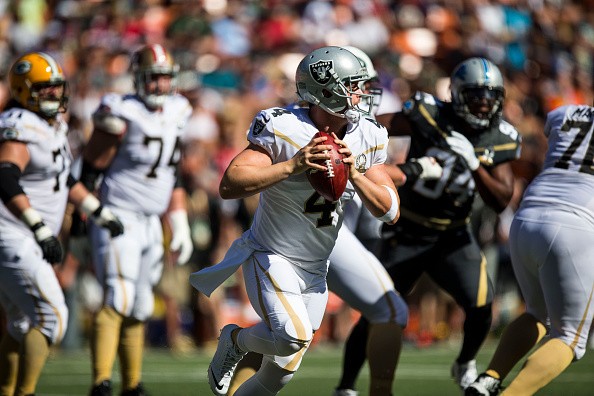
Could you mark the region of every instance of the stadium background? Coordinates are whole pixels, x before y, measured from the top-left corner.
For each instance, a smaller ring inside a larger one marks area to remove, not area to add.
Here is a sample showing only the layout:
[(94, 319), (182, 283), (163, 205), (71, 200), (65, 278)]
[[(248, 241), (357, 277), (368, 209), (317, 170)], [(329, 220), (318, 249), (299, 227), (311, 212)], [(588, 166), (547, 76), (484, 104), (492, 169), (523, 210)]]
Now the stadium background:
[[(515, 202), (500, 217), (477, 203), (473, 225), (488, 257), (490, 270), (497, 280), (497, 298), (493, 337), (523, 308), (509, 266), (506, 237), (509, 223), (526, 184), (539, 172), (546, 144), (541, 132), (546, 112), (565, 103), (593, 103), (592, 77), (594, 70), (594, 1), (534, 0), (479, 1), (475, 0), (337, 0), (333, 1), (133, 0), (6, 0), (0, 2), (0, 109), (7, 102), (6, 70), (17, 55), (30, 50), (47, 51), (63, 65), (70, 84), (69, 122), (72, 151), (77, 157), (92, 129), (91, 115), (105, 91), (130, 92), (133, 86), (128, 70), (130, 52), (146, 43), (161, 43), (169, 48), (180, 65), (179, 90), (191, 100), (195, 110), (186, 137), (182, 167), (190, 197), (190, 212), (195, 251), (190, 265), (178, 269), (169, 264), (157, 293), (156, 310), (146, 333), (148, 344), (158, 350), (148, 355), (146, 370), (184, 373), (188, 388), (205, 385), (204, 372), (222, 322), (249, 323), (256, 319), (243, 291), (240, 273), (209, 299), (189, 288), (188, 273), (219, 260), (230, 243), (249, 223), (255, 199), (222, 202), (218, 196), (218, 181), (229, 160), (245, 146), (245, 132), (256, 110), (295, 100), (293, 77), (296, 64), (309, 50), (324, 45), (355, 45), (369, 54), (379, 72), (386, 104), (394, 110), (417, 89), (448, 99), (448, 75), (456, 64), (470, 56), (486, 56), (504, 72), (506, 89), (505, 118), (517, 127), (523, 138), (522, 157), (513, 165), (517, 178)], [(425, 356), (428, 363), (440, 361), (430, 354), (444, 355), (443, 363), (417, 369), (444, 373), (430, 377), (443, 386), (453, 353), (448, 346), (459, 337), (461, 316), (449, 299), (426, 280), (410, 298), (411, 320), (406, 333), (407, 344), (395, 383), (410, 377), (425, 385), (411, 360)], [(68, 364), (90, 368), (86, 351), (90, 317), (101, 301), (101, 291), (95, 283), (84, 251), (68, 256), (59, 274), (72, 313), (67, 336), (45, 369), (39, 389), (42, 394), (79, 394), (85, 391), (51, 390), (60, 376), (73, 373)], [(322, 330), (316, 336), (311, 360), (327, 361), (327, 371), (317, 370), (307, 359), (298, 377), (324, 377), (331, 387), (338, 376), (339, 349), (357, 314), (332, 297)], [(176, 381), (146, 373), (148, 389)], [(581, 384), (580, 374), (569, 372), (560, 378), (559, 393), (569, 377)], [(78, 389), (86, 389), (91, 376), (83, 369), (76, 381), (83, 382)], [(297, 377), (290, 389), (300, 389)], [(68, 235), (63, 232), (62, 240), (67, 245)], [(487, 363), (485, 354), (478, 368)], [(588, 355), (580, 367), (588, 365)], [(174, 394), (172, 390), (155, 394)]]

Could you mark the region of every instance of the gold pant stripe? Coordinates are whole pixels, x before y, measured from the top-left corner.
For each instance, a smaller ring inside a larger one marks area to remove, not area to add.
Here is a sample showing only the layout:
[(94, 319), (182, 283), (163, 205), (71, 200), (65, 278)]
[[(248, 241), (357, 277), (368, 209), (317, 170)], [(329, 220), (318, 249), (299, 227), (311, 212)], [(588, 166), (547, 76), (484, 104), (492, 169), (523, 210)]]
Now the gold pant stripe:
[(589, 298), (581, 320), (579, 325), (576, 331), (575, 337), (570, 346), (571, 347), (573, 351), (579, 340), (579, 337), (581, 333), (586, 320), (586, 319), (592, 299), (594, 292), (594, 283), (593, 286), (590, 292)]
[(485, 256), (481, 251), (481, 258), (480, 269), (479, 282), (477, 296), (477, 307), (481, 307), (485, 305), (487, 300), (488, 292), (488, 285), (487, 266), (487, 262)]

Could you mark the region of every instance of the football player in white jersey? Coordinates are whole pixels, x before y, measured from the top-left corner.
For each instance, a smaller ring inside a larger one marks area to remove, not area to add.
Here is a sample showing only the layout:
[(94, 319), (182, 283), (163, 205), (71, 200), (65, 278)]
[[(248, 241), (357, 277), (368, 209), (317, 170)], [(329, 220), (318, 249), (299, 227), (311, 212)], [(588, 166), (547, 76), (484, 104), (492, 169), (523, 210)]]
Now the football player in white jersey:
[(177, 164), (180, 158), (179, 142), (192, 109), (186, 98), (176, 93), (176, 79), (178, 68), (169, 52), (163, 46), (155, 44), (142, 47), (132, 55), (131, 64), (136, 93), (127, 95), (106, 94), (93, 116), (94, 131), (83, 153), (81, 180), (90, 189), (94, 189), (98, 176), (103, 176), (97, 190), (101, 201), (121, 218), (126, 228), (124, 234), (115, 239), (91, 224), (89, 230), (96, 276), (104, 289), (104, 303), (93, 321), (92, 354), (93, 386), (90, 395), (111, 395), (111, 376), (116, 354), (119, 354), (122, 384), (122, 395), (145, 395), (140, 381), (145, 322), (153, 313), (153, 288), (162, 275), (164, 250), (161, 216), (169, 220), (172, 231), (171, 251), (176, 252), (178, 265), (188, 262), (193, 249), (185, 205), (185, 192), (178, 180)]
[[(385, 395), (391, 393), (394, 376), (400, 353), (402, 338), (402, 327), (407, 323), (407, 309), (401, 296), (396, 292), (387, 272), (372, 252), (376, 250), (375, 246), (380, 242), (380, 230), (382, 222), (372, 215), (356, 194), (344, 207), (344, 225), (339, 231), (336, 242), (331, 254), (327, 277), (328, 289), (335, 293), (349, 305), (363, 314), (373, 324), (365, 340), (370, 372), (369, 395)], [(363, 92), (370, 94), (361, 107), (368, 106), (369, 112), (368, 117), (373, 118), (381, 103), (382, 89), (378, 85), (378, 74), (368, 56), (358, 48), (346, 45), (344, 48), (353, 53), (367, 68), (369, 79), (365, 81)], [(228, 394), (233, 395), (236, 389), (260, 367), (261, 359), (251, 356), (239, 363)], [(358, 394), (354, 389), (356, 376), (345, 370), (337, 387), (334, 392), (334, 396), (349, 396)], [(438, 178), (441, 174), (441, 166), (432, 158), (426, 157), (418, 160), (423, 179)], [(394, 173), (393, 179), (405, 183), (407, 176), (399, 167), (387, 167), (388, 173)], [(397, 178), (396, 173), (402, 173)]]
[(9, 71), (10, 101), (0, 116), (0, 259), (0, 303), (6, 312), (8, 328), (0, 343), (0, 395), (32, 395), (49, 353), (49, 345), (60, 342), (66, 330), (68, 311), (61, 288), (51, 265), (61, 264), (63, 252), (61, 245), (56, 237), (61, 227), (68, 200), (97, 223), (105, 227), (115, 236), (124, 231), (119, 220), (79, 183), (70, 176), (71, 155), (66, 136), (68, 128), (63, 116), (67, 105), (66, 82), (61, 66), (50, 56), (41, 52), (32, 52), (19, 57)]
[[(357, 193), (372, 213), (383, 221), (393, 224), (399, 217), (399, 203), (394, 184), (385, 170), (387, 134), (384, 128), (361, 115), (365, 111), (358, 106), (366, 95), (361, 91), (363, 81), (368, 79), (367, 70), (353, 54), (341, 47), (323, 47), (309, 53), (298, 65), (296, 76), (297, 93), (310, 107), (271, 108), (261, 111), (253, 121), (248, 134), (249, 146), (235, 157), (227, 169), (220, 185), (221, 196), (226, 199), (244, 197), (261, 192), (252, 227), (236, 240), (221, 263), (192, 274), (190, 279), (193, 286), (208, 295), (242, 264), (249, 300), (263, 321), (244, 330), (231, 323), (222, 329), (219, 344), (208, 370), (209, 383), (214, 394), (226, 395), (236, 364), (249, 351), (264, 354), (263, 362), (257, 373), (239, 387), (234, 395), (276, 395), (292, 377), (322, 319), (327, 299), (326, 275), (329, 257), (342, 224), (344, 204)], [(320, 129), (333, 132), (350, 169), (349, 182), (342, 198), (335, 202), (324, 200), (309, 184), (305, 173), (310, 169), (326, 170), (317, 161), (327, 159), (325, 138), (312, 138)]]
[(534, 179), (525, 192), (520, 206), (513, 219), (510, 231), (510, 250), (513, 269), (526, 304), (526, 311), (507, 326), (487, 370), (466, 391), (465, 395), (495, 395), (499, 393), (501, 383), (520, 360), (548, 333), (547, 339), (529, 356), (522, 368), (502, 394), (507, 395), (532, 395), (562, 373), (572, 362), (581, 359), (584, 355), (594, 314), (594, 306), (591, 301), (594, 294), (594, 272), (591, 267), (594, 253), (594, 174), (593, 168), (594, 134), (594, 107), (583, 105), (568, 105), (557, 108), (548, 114), (543, 133), (548, 137), (548, 149), (541, 174)]

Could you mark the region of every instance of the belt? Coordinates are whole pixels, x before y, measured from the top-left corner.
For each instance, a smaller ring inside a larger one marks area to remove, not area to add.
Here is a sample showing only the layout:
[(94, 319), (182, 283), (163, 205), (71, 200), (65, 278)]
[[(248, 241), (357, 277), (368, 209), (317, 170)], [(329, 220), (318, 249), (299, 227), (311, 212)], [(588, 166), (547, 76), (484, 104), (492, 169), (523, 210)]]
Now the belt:
[(468, 216), (464, 219), (455, 220), (449, 219), (443, 219), (431, 217), (427, 217), (417, 214), (406, 209), (402, 207), (400, 209), (400, 216), (403, 218), (427, 228), (440, 231), (443, 231), (460, 227), (465, 225), (469, 223), (470, 219)]

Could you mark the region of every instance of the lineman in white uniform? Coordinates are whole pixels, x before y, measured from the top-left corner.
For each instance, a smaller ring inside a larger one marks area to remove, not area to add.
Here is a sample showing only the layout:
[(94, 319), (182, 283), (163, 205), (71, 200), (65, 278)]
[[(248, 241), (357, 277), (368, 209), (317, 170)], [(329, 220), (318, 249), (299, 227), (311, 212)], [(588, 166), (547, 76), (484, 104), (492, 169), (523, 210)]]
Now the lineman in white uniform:
[(93, 385), (91, 395), (110, 395), (112, 370), (116, 352), (119, 352), (123, 395), (145, 395), (140, 383), (144, 332), (144, 324), (153, 312), (153, 288), (162, 275), (164, 250), (161, 216), (166, 213), (171, 225), (173, 235), (170, 247), (172, 251), (179, 251), (177, 262), (182, 265), (189, 259), (193, 248), (185, 206), (185, 191), (177, 181), (177, 165), (180, 158), (179, 142), (191, 112), (191, 105), (183, 96), (175, 93), (175, 84), (178, 68), (168, 51), (160, 45), (148, 45), (133, 53), (131, 65), (137, 94), (124, 95), (108, 94), (103, 97), (100, 106), (93, 116), (94, 132), (83, 154), (84, 159), (81, 181), (93, 189), (99, 173), (103, 175), (98, 191), (101, 201), (121, 218), (126, 228), (126, 232), (115, 240), (98, 227), (89, 227), (96, 275), (105, 292), (103, 306), (95, 316), (92, 346)]
[[(383, 167), (386, 156), (387, 135), (384, 129), (368, 119), (361, 117), (361, 109), (357, 106), (362, 96), (361, 83), (368, 78), (367, 71), (353, 54), (339, 47), (324, 47), (310, 53), (299, 64), (296, 75), (297, 91), (302, 98), (311, 104), (309, 108), (288, 107), (263, 110), (254, 118), (248, 136), (249, 146), (232, 161), (225, 174), (220, 189), (223, 198), (238, 198), (261, 192), (259, 205), (251, 228), (233, 244), (222, 263), (191, 275), (193, 287), (208, 295), (242, 264), (247, 289), (251, 303), (262, 319), (261, 323), (243, 330), (234, 324), (223, 327), (217, 350), (209, 367), (208, 376), (212, 391), (220, 395), (226, 394), (237, 362), (249, 351), (265, 354), (260, 371), (239, 387), (235, 395), (275, 395), (288, 382), (300, 365), (301, 359), (322, 319), (327, 299), (326, 277), (328, 260), (342, 223), (344, 205), (356, 192), (374, 215), (384, 221), (394, 223), (398, 217), (398, 200), (393, 183)], [(322, 144), (323, 138), (311, 139), (316, 132), (326, 128), (337, 133), (350, 168), (350, 179), (343, 197), (337, 202), (326, 201), (310, 186), (305, 174), (308, 168), (325, 169), (312, 162), (329, 157), (322, 151), (330, 147)], [(394, 315), (400, 323), (405, 323), (407, 314), (406, 307), (403, 303)]]
[(0, 116), (0, 215), (0, 302), (7, 316), (8, 329), (0, 344), (0, 395), (32, 395), (49, 352), (49, 345), (60, 342), (66, 330), (68, 313), (63, 294), (52, 267), (62, 262), (62, 246), (56, 237), (60, 230), (68, 200), (99, 224), (109, 229), (114, 237), (122, 232), (122, 225), (109, 210), (100, 206), (99, 201), (69, 175), (72, 158), (66, 137), (68, 128), (61, 113), (66, 111), (66, 82), (60, 65), (49, 55), (37, 51), (21, 56), (9, 70), (10, 101)]
[(570, 105), (557, 108), (548, 114), (544, 131), (549, 143), (543, 171), (529, 186), (511, 225), (510, 236), (510, 249), (513, 268), (526, 304), (526, 312), (508, 325), (487, 370), (466, 391), (467, 395), (497, 395), (501, 382), (518, 362), (548, 333), (548, 339), (531, 354), (519, 373), (502, 394), (509, 395), (532, 395), (562, 373), (571, 362), (581, 359), (585, 352), (588, 336), (594, 315), (592, 300), (594, 293), (594, 272), (592, 268), (592, 258), (594, 254), (594, 176), (593, 166), (594, 134), (594, 107)]

